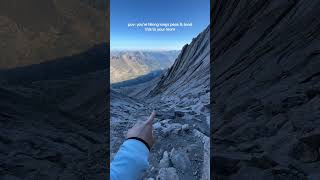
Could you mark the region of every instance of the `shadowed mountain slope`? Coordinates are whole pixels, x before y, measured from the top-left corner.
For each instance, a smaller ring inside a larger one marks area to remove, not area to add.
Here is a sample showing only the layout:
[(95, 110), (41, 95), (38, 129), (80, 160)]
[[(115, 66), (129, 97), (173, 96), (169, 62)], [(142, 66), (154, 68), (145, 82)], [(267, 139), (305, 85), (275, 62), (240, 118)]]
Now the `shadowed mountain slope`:
[(319, 12), (320, 2), (316, 0), (296, 0), (292, 1), (280, 0), (266, 1), (262, 0), (250, 1), (228, 1), (218, 0), (213, 3), (212, 15), (213, 19), (211, 26), (213, 31), (211, 37), (212, 57), (211, 61), (212, 101), (212, 122), (211, 127), (212, 161), (212, 168), (215, 179), (320, 179), (320, 164), (319, 152), (320, 144), (319, 138), (320, 116), (320, 29)]
[(52, 60), (38, 64), (22, 67), (15, 68), (6, 70), (0, 70), (0, 80), (12, 84), (25, 84), (36, 81), (49, 80), (57, 80), (88, 73), (106, 69), (108, 68), (108, 64), (107, 60), (109, 56), (107, 51), (108, 45), (104, 43), (103, 44), (97, 45), (91, 48), (84, 52), (70, 56), (65, 57)]
[(0, 137), (0, 179), (63, 179), (68, 180), (89, 179), (107, 179), (108, 145), (109, 138), (107, 133), (108, 97), (108, 64), (106, 60), (108, 55), (108, 48), (105, 44), (93, 48), (86, 52), (77, 55), (49, 61), (45, 63), (3, 71), (0, 75), (4, 82), (0, 84), (0, 126), (1, 130)]

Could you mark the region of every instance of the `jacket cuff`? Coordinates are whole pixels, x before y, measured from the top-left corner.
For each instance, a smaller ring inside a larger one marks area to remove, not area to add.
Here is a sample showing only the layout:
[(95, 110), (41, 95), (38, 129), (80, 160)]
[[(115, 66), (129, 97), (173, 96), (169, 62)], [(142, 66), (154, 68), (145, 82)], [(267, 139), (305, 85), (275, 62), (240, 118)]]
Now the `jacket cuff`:
[(129, 137), (131, 138), (127, 138), (127, 140), (132, 139), (138, 140), (139, 141), (143, 143), (148, 149), (150, 151), (151, 148), (150, 147), (148, 143), (142, 139), (137, 137)]

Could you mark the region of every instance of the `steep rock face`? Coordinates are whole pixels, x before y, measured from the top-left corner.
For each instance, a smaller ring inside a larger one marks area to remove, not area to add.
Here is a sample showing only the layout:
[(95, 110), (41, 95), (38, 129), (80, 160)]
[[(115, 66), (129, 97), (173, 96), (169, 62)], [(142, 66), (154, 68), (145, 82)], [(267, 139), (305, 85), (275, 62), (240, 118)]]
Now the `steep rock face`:
[[(170, 69), (165, 73), (161, 76), (159, 82), (157, 83), (149, 94), (151, 96), (161, 96), (163, 100), (168, 101), (172, 101), (176, 104), (182, 103), (184, 102), (180, 100), (184, 98), (189, 98), (194, 96), (201, 97), (209, 97), (210, 72), (210, 68), (209, 64), (210, 60), (210, 56), (209, 52), (210, 46), (209, 39), (210, 35), (209, 26), (201, 33), (195, 38), (192, 41), (189, 45), (185, 45), (182, 49), (181, 52)], [(209, 98), (204, 98), (203, 105), (207, 103), (204, 99), (209, 100)]]
[(318, 18), (320, 14), (320, 2), (316, 0), (303, 1), (299, 0), (294, 1), (280, 0), (266, 1), (262, 0), (250, 1), (226, 1), (218, 0), (213, 3), (212, 15), (213, 19), (212, 25), (213, 33), (211, 37), (212, 57), (211, 66), (212, 94), (211, 98), (212, 102), (213, 121), (211, 130), (212, 136), (211, 141), (213, 150), (212, 157), (214, 177), (221, 179), (295, 179), (319, 178), (320, 166), (319, 150), (320, 146), (319, 141), (320, 115), (320, 22)]

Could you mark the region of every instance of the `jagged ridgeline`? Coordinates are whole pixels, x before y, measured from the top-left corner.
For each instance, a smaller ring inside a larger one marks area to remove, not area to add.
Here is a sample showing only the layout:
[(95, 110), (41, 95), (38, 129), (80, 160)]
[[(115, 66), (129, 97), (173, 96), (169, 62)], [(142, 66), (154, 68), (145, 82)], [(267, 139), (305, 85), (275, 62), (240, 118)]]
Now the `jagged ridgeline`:
[[(153, 124), (156, 142), (151, 151), (150, 160), (151, 166), (144, 175), (144, 178), (173, 179), (184, 179), (188, 180), (195, 179), (209, 179), (209, 131), (210, 127), (209, 102), (209, 83), (210, 75), (209, 71), (210, 53), (209, 41), (210, 33), (209, 27), (192, 40), (190, 44), (184, 46), (170, 68), (161, 73), (158, 77), (152, 78), (148, 81), (128, 81), (126, 84), (131, 86), (120, 85), (115, 89), (111, 91), (111, 122), (110, 127), (111, 139), (111, 158), (112, 158), (125, 138), (121, 132), (125, 131), (129, 128), (138, 120), (142, 120), (147, 118), (152, 109), (156, 109), (157, 115)], [(139, 82), (135, 85), (131, 83)]]

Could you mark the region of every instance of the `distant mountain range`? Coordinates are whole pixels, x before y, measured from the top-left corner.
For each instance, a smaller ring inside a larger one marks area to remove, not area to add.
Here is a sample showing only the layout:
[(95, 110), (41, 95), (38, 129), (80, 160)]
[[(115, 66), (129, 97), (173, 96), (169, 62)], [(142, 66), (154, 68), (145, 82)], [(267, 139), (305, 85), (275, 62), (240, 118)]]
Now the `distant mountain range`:
[(30, 0), (26, 1), (14, 0), (1, 0), (0, 3), (0, 57), (0, 69), (4, 69), (36, 64), (58, 58), (69, 56), (83, 52), (95, 45), (110, 41), (106, 36), (110, 28), (107, 28), (108, 20), (106, 17), (106, 8), (104, 1), (94, 0), (74, 0), (70, 1), (58, 0)]
[(176, 50), (170, 51), (111, 51), (110, 62), (110, 75), (111, 83), (115, 83), (124, 81), (136, 78), (140, 76), (145, 75), (151, 72), (165, 69), (169, 68), (173, 63), (177, 56), (180, 51)]

